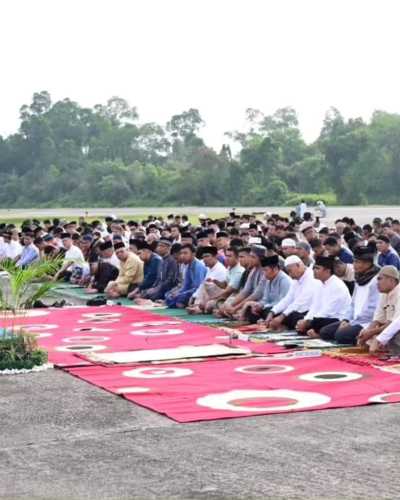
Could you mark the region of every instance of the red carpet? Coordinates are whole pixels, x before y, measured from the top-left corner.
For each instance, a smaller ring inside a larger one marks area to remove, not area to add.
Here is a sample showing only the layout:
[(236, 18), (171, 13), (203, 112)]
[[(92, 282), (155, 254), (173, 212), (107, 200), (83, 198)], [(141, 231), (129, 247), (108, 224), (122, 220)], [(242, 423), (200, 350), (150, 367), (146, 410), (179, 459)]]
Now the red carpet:
[(327, 357), (300, 359), (282, 359), (277, 355), (266, 359), (255, 359), (199, 362), (157, 366), (105, 367), (95, 366), (66, 369), (72, 374), (140, 405), (166, 415), (178, 422), (187, 422), (259, 415), (264, 414), (359, 406), (374, 402), (400, 402), (400, 376), (370, 367), (354, 367), (347, 363)]
[[(107, 352), (174, 347), (182, 345), (199, 345), (229, 342), (229, 338), (225, 332), (209, 327), (182, 321), (174, 318), (162, 316), (146, 311), (139, 311), (131, 308), (120, 306), (86, 307), (55, 309), (36, 309), (28, 312), (28, 317), (19, 318), (12, 323), (16, 325), (26, 325), (26, 330), (39, 335), (39, 345), (48, 350), (50, 362), (60, 367), (71, 366), (80, 366), (89, 364), (76, 354), (84, 354), (90, 352)], [(257, 353), (271, 353), (282, 352), (283, 348), (272, 344), (252, 344), (234, 341), (233, 345), (244, 346)], [(5, 326), (6, 322), (2, 321), (0, 326)]]
[[(116, 366), (101, 366), (89, 363), (80, 357), (89, 352), (110, 352), (222, 343), (227, 343), (229, 339), (224, 332), (214, 328), (194, 324), (144, 311), (123, 307), (102, 307), (34, 310), (26, 317), (13, 321), (14, 325), (24, 325), (25, 329), (39, 335), (39, 344), (49, 351), (49, 360), (75, 376), (145, 407), (166, 415), (179, 422), (188, 422), (286, 412), (304, 411), (365, 405), (371, 403), (400, 402), (400, 365), (389, 367), (360, 366), (325, 356), (295, 359), (290, 353), (282, 353), (282, 348), (272, 344), (257, 344), (235, 341), (231, 344), (260, 353), (278, 353), (265, 358), (218, 360), (153, 365), (143, 364)], [(6, 326), (7, 322), (2, 321), (1, 326)]]

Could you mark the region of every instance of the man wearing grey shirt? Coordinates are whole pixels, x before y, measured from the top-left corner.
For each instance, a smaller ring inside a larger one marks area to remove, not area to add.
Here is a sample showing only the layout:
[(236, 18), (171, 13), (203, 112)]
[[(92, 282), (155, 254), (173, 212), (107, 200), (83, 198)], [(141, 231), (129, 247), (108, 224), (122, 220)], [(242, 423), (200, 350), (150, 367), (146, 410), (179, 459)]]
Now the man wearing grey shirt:
[(278, 255), (272, 255), (274, 256), (265, 257), (261, 260), (261, 264), (264, 273), (265, 281), (260, 283), (259, 287), (262, 292), (262, 296), (260, 300), (246, 303), (246, 305), (243, 311), (243, 318), (250, 323), (255, 323), (259, 320), (265, 320), (273, 306), (282, 300), (288, 293), (292, 284), (291, 278), (284, 272), (280, 268)]
[(247, 301), (253, 301), (261, 299), (262, 295), (262, 289), (257, 288), (261, 282), (265, 282), (263, 271), (261, 265), (261, 259), (265, 256), (266, 248), (261, 245), (253, 245), (250, 249), (250, 256), (249, 263), (250, 271), (244, 287), (235, 298), (232, 303), (224, 308), (224, 315), (232, 317), (241, 317), (241, 310)]

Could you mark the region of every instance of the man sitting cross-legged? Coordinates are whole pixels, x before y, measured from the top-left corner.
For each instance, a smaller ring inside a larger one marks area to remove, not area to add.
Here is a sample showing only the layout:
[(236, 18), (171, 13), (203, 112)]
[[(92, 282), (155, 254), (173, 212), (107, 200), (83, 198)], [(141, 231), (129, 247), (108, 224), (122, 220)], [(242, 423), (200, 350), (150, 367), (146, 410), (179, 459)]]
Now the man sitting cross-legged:
[(206, 306), (209, 301), (216, 298), (219, 294), (220, 290), (219, 284), (226, 284), (227, 280), (227, 270), (223, 264), (218, 259), (218, 248), (210, 246), (201, 248), (201, 252), (200, 256), (207, 268), (207, 273), (203, 281), (200, 285), (198, 289), (194, 292), (187, 308), (188, 312), (192, 314), (200, 314), (206, 311)]
[(285, 266), (289, 275), (294, 281), (289, 292), (279, 303), (272, 307), (271, 311), (267, 316), (265, 325), (272, 330), (277, 331), (281, 331), (285, 329), (294, 330), (299, 320), (303, 319), (310, 309), (316, 294), (320, 293), (321, 283), (315, 279), (311, 268), (307, 268), (298, 256), (292, 255), (285, 260)]
[(355, 345), (357, 342), (357, 338), (362, 329), (369, 325), (373, 318), (374, 313), (379, 300), (379, 294), (376, 277), (380, 269), (374, 265), (375, 249), (371, 246), (365, 247), (357, 247), (354, 252), (355, 288), (352, 297), (351, 306), (348, 311), (346, 320), (339, 322), (333, 323), (324, 327), (320, 331), (320, 337), (324, 340), (333, 340), (340, 344), (350, 344)]
[(84, 258), (83, 254), (79, 247), (74, 244), (72, 239), (69, 233), (62, 233), (62, 240), (65, 250), (66, 250), (63, 263), (61, 268), (55, 275), (53, 279), (55, 281), (61, 278), (63, 278), (69, 281), (74, 270), (78, 268), (82, 270), (82, 275), (84, 272), (87, 276), (89, 273), (89, 266), (86, 262)]
[(259, 285), (262, 281), (265, 282), (264, 274), (261, 265), (261, 259), (265, 256), (266, 248), (261, 245), (254, 245), (250, 247), (249, 264), (250, 271), (243, 289), (237, 294), (230, 304), (225, 305), (222, 311), (225, 316), (232, 317), (241, 317), (241, 308), (245, 306), (246, 302), (252, 302), (261, 299), (262, 295), (262, 289), (259, 288)]
[(242, 276), (246, 269), (240, 265), (239, 258), (239, 250), (235, 247), (231, 247), (226, 250), (226, 263), (228, 267), (226, 278), (223, 282), (215, 278), (211, 278), (212, 281), (218, 288), (217, 292), (213, 299), (208, 300), (205, 306), (204, 311), (208, 313), (215, 312), (219, 304), (221, 307), (225, 300), (236, 294), (240, 287)]
[(346, 314), (351, 304), (351, 297), (347, 287), (341, 279), (334, 275), (334, 257), (317, 257), (314, 267), (314, 275), (316, 279), (320, 281), (322, 285), (318, 294), (315, 294), (311, 307), (304, 319), (299, 321), (296, 326), (296, 330), (300, 333), (307, 333), (308, 336), (315, 338), (319, 337), (319, 331), (325, 326), (340, 321), (346, 317)]
[(273, 256), (265, 257), (261, 260), (261, 263), (266, 281), (259, 285), (262, 289), (263, 294), (260, 300), (247, 303), (242, 313), (243, 319), (251, 323), (255, 323), (260, 320), (266, 319), (273, 306), (279, 303), (288, 293), (292, 284), (292, 280), (284, 271), (280, 270), (278, 254)]
[(116, 298), (126, 296), (130, 285), (139, 285), (143, 280), (143, 263), (139, 257), (128, 250), (123, 242), (116, 242), (114, 246), (115, 253), (120, 262), (120, 269), (118, 277), (115, 281), (110, 281), (106, 287), (105, 292), (109, 298)]
[(194, 245), (186, 244), (181, 246), (180, 255), (180, 259), (184, 266), (184, 280), (182, 285), (179, 290), (166, 294), (165, 299), (166, 305), (171, 308), (184, 308), (188, 305), (189, 301), (193, 294), (199, 287), (203, 281), (206, 274), (207, 270), (203, 262), (196, 257)]
[[(239, 282), (237, 284), (238, 288), (230, 293), (225, 289), (226, 296), (222, 296), (222, 300), (217, 300), (215, 306), (214, 311), (214, 315), (219, 318), (228, 317), (232, 316), (226, 312), (237, 297), (243, 290), (247, 282), (248, 277), (251, 271), (251, 265), (250, 248), (248, 247), (237, 248), (238, 253), (238, 257), (239, 265), (243, 268), (243, 272), (241, 274)], [(228, 266), (232, 266), (231, 265), (228, 260)]]
[[(367, 327), (362, 329), (358, 336), (358, 344), (362, 346), (370, 345), (370, 349), (374, 351), (387, 345), (392, 340), (393, 336), (379, 336), (392, 322), (396, 318), (400, 316), (400, 284), (399, 286), (400, 276), (399, 271), (393, 266), (384, 266), (380, 271), (377, 277), (377, 284), (380, 295), (380, 299), (372, 321)], [(381, 345), (378, 345), (379, 341)]]
[(143, 281), (139, 284), (132, 284), (129, 289), (128, 298), (132, 299), (143, 298), (147, 298), (147, 293), (156, 283), (161, 270), (162, 260), (160, 256), (154, 253), (151, 246), (145, 241), (138, 243), (138, 255), (144, 264), (143, 271)]
[(146, 292), (142, 292), (142, 296), (146, 299), (154, 301), (163, 300), (167, 292), (171, 291), (178, 283), (179, 275), (179, 266), (175, 256), (171, 254), (172, 243), (169, 239), (163, 238), (158, 241), (156, 251), (157, 253), (162, 259), (161, 267), (156, 280), (151, 288), (148, 288)]
[(377, 336), (373, 338), (370, 344), (369, 348), (371, 353), (375, 354), (381, 351), (389, 351), (390, 355), (400, 356), (400, 316), (398, 316)]

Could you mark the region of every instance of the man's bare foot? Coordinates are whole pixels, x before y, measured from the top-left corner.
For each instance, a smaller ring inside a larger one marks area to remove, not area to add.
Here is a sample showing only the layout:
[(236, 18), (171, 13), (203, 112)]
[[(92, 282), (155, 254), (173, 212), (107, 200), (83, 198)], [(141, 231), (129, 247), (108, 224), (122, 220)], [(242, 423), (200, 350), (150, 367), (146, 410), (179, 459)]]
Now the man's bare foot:
[(92, 288), (86, 288), (85, 291), (85, 293), (90, 294), (96, 294), (100, 292), (96, 289)]
[(203, 314), (203, 310), (197, 305), (193, 306), (187, 307), (187, 312), (188, 310), (189, 314)]
[(308, 337), (313, 338), (319, 338), (318, 332), (317, 334), (315, 331), (316, 330), (311, 329), (306, 332), (306, 333)]
[(139, 305), (151, 305), (154, 303), (151, 300), (142, 298), (136, 298), (135, 301), (136, 304)]

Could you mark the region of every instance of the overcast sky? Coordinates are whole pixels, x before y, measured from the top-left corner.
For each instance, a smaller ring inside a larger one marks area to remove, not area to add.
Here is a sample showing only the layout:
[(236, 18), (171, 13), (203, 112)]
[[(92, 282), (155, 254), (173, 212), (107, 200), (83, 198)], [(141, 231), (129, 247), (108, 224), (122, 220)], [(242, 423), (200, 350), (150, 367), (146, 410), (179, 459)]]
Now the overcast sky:
[(94, 0), (0, 0), (1, 81), (0, 134), (7, 135), (18, 128), (18, 111), (21, 105), (30, 102), (33, 91), (48, 90), (54, 101), (68, 97), (87, 107), (104, 102), (113, 95), (123, 97), (138, 108), (141, 121), (166, 122), (172, 115), (197, 106), (207, 124), (201, 135), (217, 149), (224, 141), (224, 131), (244, 128), (244, 110), (249, 107), (257, 108), (268, 114), (280, 107), (291, 105), (297, 109), (304, 137), (309, 142), (318, 136), (324, 114), (330, 106), (335, 106), (346, 116), (361, 116), (368, 119), (375, 108), (400, 113), (399, 41), (400, 0)]

